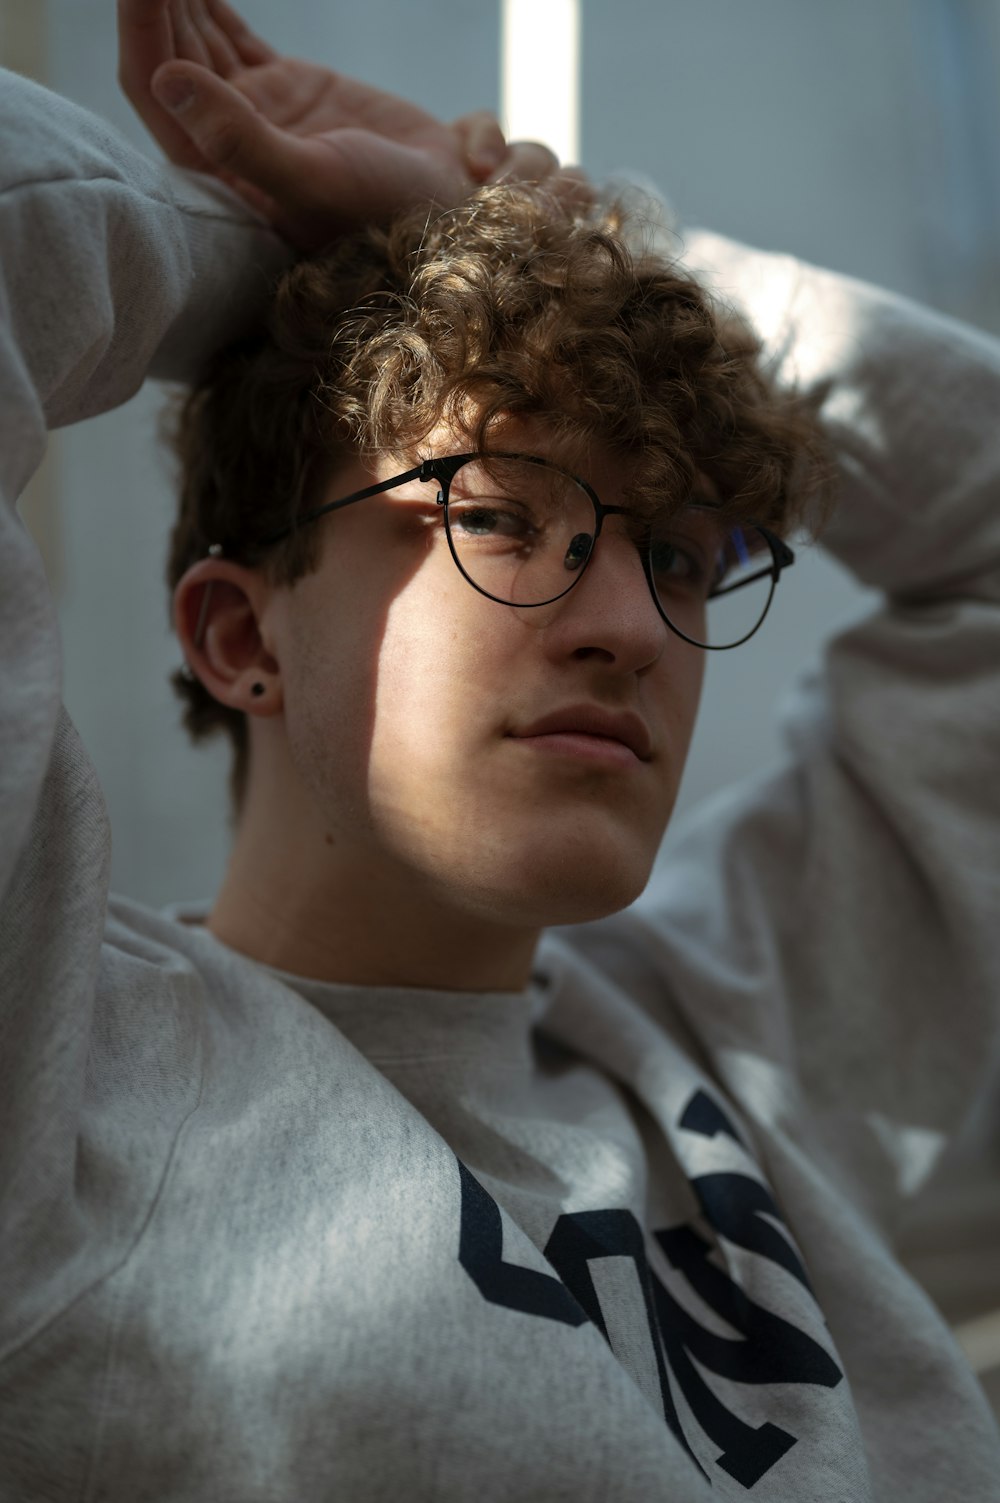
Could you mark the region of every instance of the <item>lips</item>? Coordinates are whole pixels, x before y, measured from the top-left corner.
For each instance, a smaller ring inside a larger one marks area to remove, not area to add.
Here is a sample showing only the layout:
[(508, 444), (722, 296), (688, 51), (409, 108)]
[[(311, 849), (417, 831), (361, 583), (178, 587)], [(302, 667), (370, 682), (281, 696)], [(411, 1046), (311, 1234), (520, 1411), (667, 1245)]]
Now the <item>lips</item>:
[(619, 742), (629, 748), (641, 761), (650, 761), (652, 756), (652, 739), (648, 727), (639, 715), (629, 712), (612, 712), (595, 705), (580, 705), (557, 710), (528, 725), (509, 733), (518, 739), (564, 734), (580, 734)]

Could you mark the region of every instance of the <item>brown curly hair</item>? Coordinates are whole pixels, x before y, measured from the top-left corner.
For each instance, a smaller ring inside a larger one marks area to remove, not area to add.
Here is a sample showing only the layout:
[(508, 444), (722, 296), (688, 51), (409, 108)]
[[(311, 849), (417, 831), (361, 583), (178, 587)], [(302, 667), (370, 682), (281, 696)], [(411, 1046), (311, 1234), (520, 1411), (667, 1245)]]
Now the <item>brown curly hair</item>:
[[(409, 212), (387, 228), (373, 228), (342, 239), (321, 256), (295, 264), (279, 281), (264, 328), (216, 356), (168, 422), (168, 439), (180, 461), (180, 510), (171, 538), (167, 575), (171, 593), (184, 572), (216, 542), (228, 555), (263, 568), (273, 583), (286, 585), (318, 566), (318, 529), (306, 527), (267, 549), (258, 543), (322, 501), (330, 476), (345, 459), (387, 453), (411, 456), (441, 419), (449, 421), (478, 449), (487, 449), (510, 417), (542, 418), (557, 444), (599, 443), (635, 466), (628, 500), (639, 513), (684, 501), (701, 472), (728, 514), (785, 533), (799, 518), (820, 451), (813, 423), (793, 398), (774, 391), (757, 365), (757, 346), (744, 326), (713, 309), (705, 290), (675, 264), (636, 248), (636, 221), (618, 205), (582, 212), (534, 185), (486, 186), (453, 210)], [(189, 734), (197, 741), (223, 729), (234, 743), (231, 791), (238, 814), (248, 773), (247, 719), (180, 672), (173, 676)]]

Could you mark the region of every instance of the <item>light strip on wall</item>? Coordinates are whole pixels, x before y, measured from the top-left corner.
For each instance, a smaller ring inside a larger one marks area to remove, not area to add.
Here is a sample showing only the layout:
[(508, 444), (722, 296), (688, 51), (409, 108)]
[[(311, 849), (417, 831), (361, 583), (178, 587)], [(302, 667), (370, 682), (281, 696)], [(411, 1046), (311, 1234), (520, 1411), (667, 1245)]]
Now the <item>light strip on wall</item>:
[(501, 0), (501, 122), (509, 140), (534, 139), (547, 144), (565, 165), (579, 162), (579, 106), (580, 0)]

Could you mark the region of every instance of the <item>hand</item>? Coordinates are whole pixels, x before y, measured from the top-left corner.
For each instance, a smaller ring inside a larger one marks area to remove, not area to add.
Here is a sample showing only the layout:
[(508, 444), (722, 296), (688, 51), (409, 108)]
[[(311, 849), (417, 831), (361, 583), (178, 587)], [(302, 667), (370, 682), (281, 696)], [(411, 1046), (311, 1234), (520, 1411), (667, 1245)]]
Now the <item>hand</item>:
[(123, 91), (172, 162), (222, 177), (301, 251), (315, 251), (343, 230), (386, 217), (413, 202), (454, 203), (487, 178), (512, 175), (547, 178), (559, 166), (549, 150), (529, 142), (509, 149), (496, 121), (483, 111), (450, 125), (442, 124), (417, 106), (322, 67), (281, 56), (250, 30), (224, 0), (118, 0), (119, 76)]

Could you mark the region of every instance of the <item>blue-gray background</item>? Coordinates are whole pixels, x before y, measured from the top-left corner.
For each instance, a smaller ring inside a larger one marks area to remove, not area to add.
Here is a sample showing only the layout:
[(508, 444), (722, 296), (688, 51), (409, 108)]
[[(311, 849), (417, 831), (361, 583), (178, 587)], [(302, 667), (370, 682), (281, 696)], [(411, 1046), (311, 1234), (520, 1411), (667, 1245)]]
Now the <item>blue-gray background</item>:
[[(814, 0), (582, 0), (582, 162), (597, 178), (618, 168), (636, 168), (664, 187), (681, 219), (868, 278), (1000, 329), (1000, 137), (995, 84), (1000, 53), (1000, 8), (994, 0)], [(167, 471), (153, 444), (159, 393), (146, 391), (120, 411), (60, 435), (27, 507), (41, 540), (63, 620), (67, 702), (98, 767), (112, 811), (115, 888), (152, 904), (213, 893), (227, 847), (224, 749), (194, 752), (183, 737), (166, 675), (179, 659), (168, 631), (162, 568), (173, 502)], [(367, 0), (363, 6), (322, 0), (244, 1), (245, 14), (276, 46), (370, 78), (449, 117), (498, 101), (499, 12), (495, 0)], [(861, 593), (813, 549), (782, 585), (777, 610), (753, 644), (711, 662), (705, 704), (682, 794), (683, 806), (780, 754), (774, 710), (786, 685), (817, 651), (833, 625), (866, 607)], [(0, 51), (6, 60), (112, 120), (146, 150), (154, 151), (117, 92), (113, 0), (0, 0)]]

